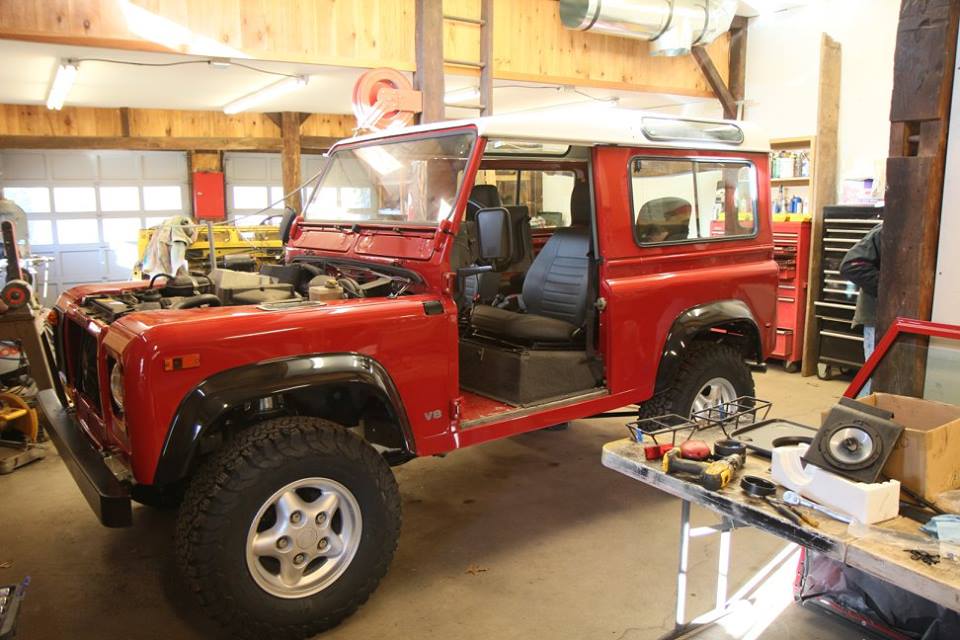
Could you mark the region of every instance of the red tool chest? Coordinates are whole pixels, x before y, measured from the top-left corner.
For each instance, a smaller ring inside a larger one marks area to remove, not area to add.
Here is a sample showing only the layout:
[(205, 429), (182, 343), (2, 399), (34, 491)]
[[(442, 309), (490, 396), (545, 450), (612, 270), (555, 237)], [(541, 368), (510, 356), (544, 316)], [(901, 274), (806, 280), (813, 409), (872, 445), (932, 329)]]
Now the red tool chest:
[(779, 268), (779, 282), (778, 289), (776, 343), (771, 357), (783, 361), (786, 371), (797, 372), (803, 353), (803, 339), (806, 311), (811, 228), (810, 220), (801, 221), (775, 221), (773, 225), (774, 251)]

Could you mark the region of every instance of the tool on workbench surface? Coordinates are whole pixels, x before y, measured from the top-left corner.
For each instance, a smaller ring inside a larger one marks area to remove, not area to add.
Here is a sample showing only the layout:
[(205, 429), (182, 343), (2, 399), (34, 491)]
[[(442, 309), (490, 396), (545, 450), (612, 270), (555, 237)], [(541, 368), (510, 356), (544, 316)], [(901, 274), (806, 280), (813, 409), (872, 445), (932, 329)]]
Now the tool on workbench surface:
[(709, 490), (718, 490), (727, 486), (735, 473), (743, 464), (743, 458), (739, 455), (730, 456), (717, 460), (704, 462), (682, 459), (679, 449), (672, 449), (664, 455), (662, 464), (663, 472), (670, 474), (681, 473), (692, 476), (692, 480)]
[(941, 558), (939, 554), (933, 554), (923, 550), (917, 549), (904, 549), (903, 551), (911, 554), (911, 558), (914, 560), (923, 562), (929, 566), (935, 565), (940, 563)]
[(815, 510), (835, 520), (846, 523), (851, 521), (850, 517), (831, 510), (821, 505), (804, 498), (797, 493), (789, 490), (784, 492), (782, 498), (784, 502), (791, 505), (800, 506)]
[(742, 442), (731, 439), (723, 439), (715, 442), (714, 445), (714, 455), (718, 457), (724, 457), (732, 455), (737, 455), (746, 456), (746, 445)]
[(703, 461), (710, 457), (711, 453), (710, 447), (707, 443), (701, 440), (688, 440), (680, 444), (680, 457), (688, 460)]
[(748, 497), (764, 501), (767, 504), (781, 515), (797, 525), (802, 527), (803, 521), (801, 517), (783, 505), (770, 499), (776, 492), (776, 486), (773, 482), (757, 476), (746, 475), (741, 478), (740, 485), (741, 489)]

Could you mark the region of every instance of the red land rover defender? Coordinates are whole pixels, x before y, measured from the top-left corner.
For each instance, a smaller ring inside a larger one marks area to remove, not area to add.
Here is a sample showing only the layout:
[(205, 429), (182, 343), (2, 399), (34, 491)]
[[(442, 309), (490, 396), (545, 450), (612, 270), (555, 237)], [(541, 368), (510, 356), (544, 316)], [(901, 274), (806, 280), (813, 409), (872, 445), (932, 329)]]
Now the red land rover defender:
[(591, 116), (560, 110), (439, 123), (345, 140), (335, 146), (301, 217), (285, 219), (286, 262), (257, 274), (223, 270), (187, 277), (77, 287), (61, 295), (51, 319), (61, 388), (40, 394), (53, 439), (93, 510), (107, 527), (131, 525), (131, 502), (180, 504), (175, 545), (185, 579), (211, 615), (244, 637), (308, 636), (336, 624), (368, 598), (392, 560), (400, 528), (400, 498), (390, 467), (414, 457), (437, 454), (639, 403), (641, 414), (682, 413), (754, 393), (750, 367), (759, 367), (774, 343), (777, 272), (772, 253), (767, 142), (746, 124), (678, 119), (615, 109)]

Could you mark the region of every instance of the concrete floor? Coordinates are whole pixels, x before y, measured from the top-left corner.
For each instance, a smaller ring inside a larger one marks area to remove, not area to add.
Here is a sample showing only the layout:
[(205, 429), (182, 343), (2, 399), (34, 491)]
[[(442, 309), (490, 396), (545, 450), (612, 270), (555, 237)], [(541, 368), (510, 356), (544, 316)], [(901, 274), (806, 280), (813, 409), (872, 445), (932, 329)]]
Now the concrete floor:
[[(340, 626), (324, 635), (324, 640), (355, 638), (521, 638), (641, 640), (655, 637), (672, 627), (680, 502), (604, 468), (599, 461), (602, 444), (627, 435), (620, 419), (579, 421), (563, 432), (540, 431), (434, 458), (414, 460), (396, 470), (403, 499), (404, 523), (398, 552), (389, 573), (367, 604)], [(68, 638), (188, 639), (219, 635), (181, 587), (171, 553), (174, 514), (136, 507), (133, 528), (113, 530), (100, 527), (56, 454), (0, 479), (0, 584), (33, 577), (20, 621), (22, 639)], [(773, 401), (775, 416), (817, 423), (820, 410), (832, 404), (844, 390), (845, 382), (825, 382), (773, 369), (757, 377), (757, 395)], [(791, 605), (767, 629), (761, 638), (815, 638), (861, 637), (855, 630)], [(784, 546), (780, 540), (750, 529), (733, 533), (732, 588), (736, 588)], [(712, 607), (716, 543), (700, 539), (692, 545), (689, 611), (699, 613)], [(705, 523), (713, 519), (708, 512), (696, 511), (695, 520)], [(735, 637), (717, 629), (710, 637)], [(789, 566), (779, 588), (791, 580)]]

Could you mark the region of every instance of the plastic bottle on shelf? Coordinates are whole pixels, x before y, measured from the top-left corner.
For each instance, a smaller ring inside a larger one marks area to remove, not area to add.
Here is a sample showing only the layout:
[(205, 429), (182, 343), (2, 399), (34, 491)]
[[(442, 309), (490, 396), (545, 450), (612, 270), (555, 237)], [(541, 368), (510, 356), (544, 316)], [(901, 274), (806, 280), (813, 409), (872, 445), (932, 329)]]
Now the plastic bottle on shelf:
[(772, 152), (771, 156), (770, 165), (771, 179), (779, 179), (779, 155)]

